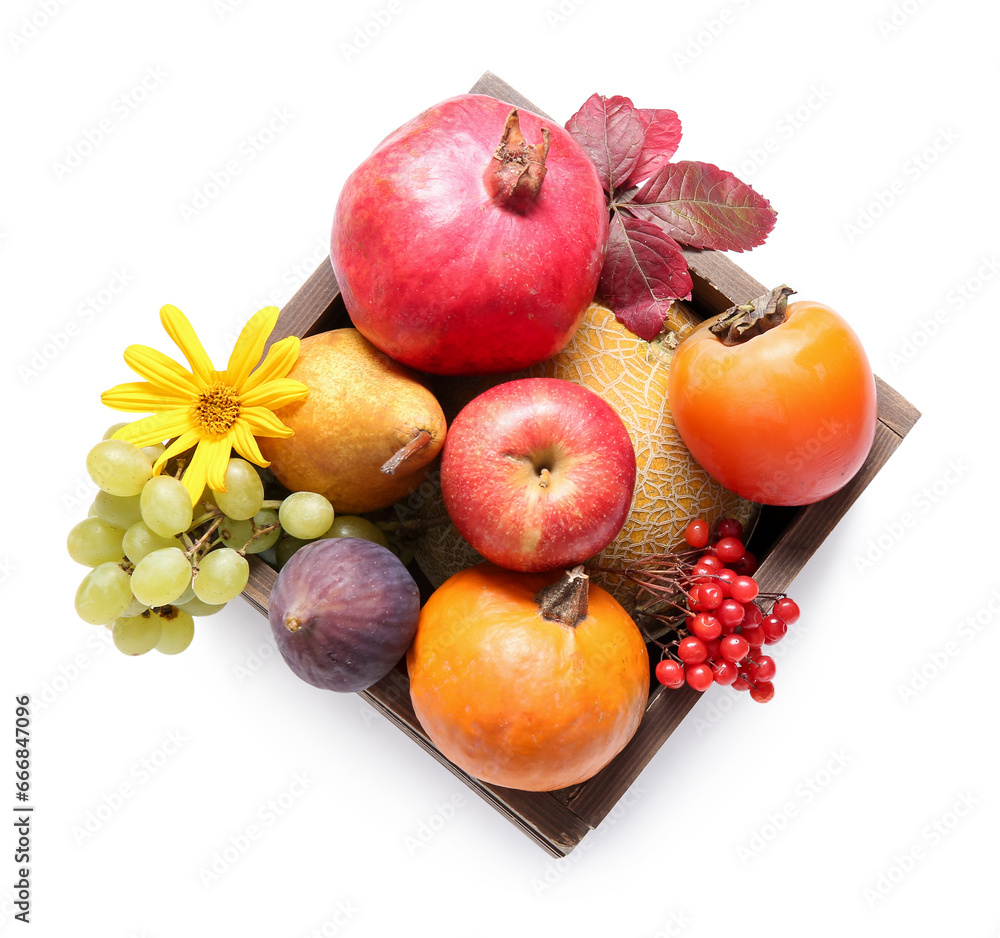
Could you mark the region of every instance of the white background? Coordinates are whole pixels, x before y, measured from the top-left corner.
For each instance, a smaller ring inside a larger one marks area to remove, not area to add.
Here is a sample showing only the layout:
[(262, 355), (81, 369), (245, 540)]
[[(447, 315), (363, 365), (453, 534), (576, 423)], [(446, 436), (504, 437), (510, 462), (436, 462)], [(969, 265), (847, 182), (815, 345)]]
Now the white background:
[[(427, 929), (441, 935), (567, 934), (601, 936), (1000, 934), (995, 842), (1000, 813), (996, 683), (998, 590), (992, 459), (997, 259), (996, 6), (972, 1), (858, 0), (811, 6), (784, 0), (697, 0), (684, 4), (599, 0), (476, 6), (454, 0), (324, 4), (318, 0), (186, 0), (165, 4), (8, 0), (0, 11), (2, 381), (4, 406), (3, 691), (8, 743), (0, 749), (0, 805), (14, 806), (14, 694), (33, 695), (31, 932), (40, 936), (385, 935)], [(64, 537), (92, 500), (83, 456), (118, 415), (101, 407), (99, 392), (131, 377), (120, 354), (133, 341), (174, 352), (156, 317), (165, 302), (185, 310), (220, 366), (241, 324), (262, 305), (281, 304), (323, 259), (335, 200), (345, 177), (384, 135), (428, 105), (466, 90), (489, 69), (562, 121), (594, 91), (678, 111), (686, 131), (677, 157), (712, 161), (752, 182), (780, 212), (768, 245), (735, 259), (758, 279), (833, 305), (855, 325), (879, 374), (924, 412), (921, 421), (792, 586), (805, 614), (780, 657), (776, 699), (766, 707), (716, 687), (669, 740), (607, 823), (565, 861), (552, 859), (355, 696), (333, 696), (301, 683), (273, 653), (266, 621), (241, 600), (207, 621), (183, 656), (124, 658), (71, 610), (82, 569), (65, 558)], [(0, 935), (23, 933), (13, 916), (13, 835), (8, 821), (0, 863)], [(208, 199), (195, 216), (182, 210), (199, 192)], [(213, 189), (230, 160), (239, 171)]]

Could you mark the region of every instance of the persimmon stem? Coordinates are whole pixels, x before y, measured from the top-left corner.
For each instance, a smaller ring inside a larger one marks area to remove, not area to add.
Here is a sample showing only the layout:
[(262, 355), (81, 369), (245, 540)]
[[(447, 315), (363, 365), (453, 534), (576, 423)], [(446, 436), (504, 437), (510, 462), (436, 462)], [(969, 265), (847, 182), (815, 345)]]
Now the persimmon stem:
[(709, 328), (725, 346), (733, 346), (741, 344), (783, 323), (786, 318), (787, 297), (796, 292), (785, 285), (781, 285), (746, 304), (733, 306)]

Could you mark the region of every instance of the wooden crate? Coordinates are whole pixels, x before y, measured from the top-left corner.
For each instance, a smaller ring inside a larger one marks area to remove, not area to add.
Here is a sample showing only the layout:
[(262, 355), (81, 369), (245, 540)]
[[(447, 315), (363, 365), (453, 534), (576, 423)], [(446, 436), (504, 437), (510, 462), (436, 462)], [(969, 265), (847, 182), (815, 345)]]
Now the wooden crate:
[[(570, 788), (544, 793), (515, 791), (475, 781), (439, 753), (421, 729), (411, 705), (405, 668), (398, 668), (361, 695), (429, 753), (554, 856), (565, 856), (607, 816), (701, 695), (689, 689), (668, 690), (659, 685), (653, 686), (641, 726), (626, 748), (594, 778)], [(918, 411), (881, 379), (877, 379), (879, 421), (872, 450), (861, 470), (845, 489), (818, 504), (794, 509), (764, 508), (749, 545), (761, 562), (756, 576), (762, 591), (783, 592), (901, 442), (920, 416)], [(271, 341), (290, 335), (303, 336), (350, 324), (330, 263), (324, 261), (283, 309)], [(685, 251), (694, 280), (692, 306), (705, 318), (761, 295), (767, 290), (722, 254), (693, 250)], [(251, 576), (243, 597), (266, 616), (269, 593), (276, 579), (275, 571), (257, 557), (251, 557)], [(539, 113), (544, 113), (491, 73), (486, 73), (471, 89)]]

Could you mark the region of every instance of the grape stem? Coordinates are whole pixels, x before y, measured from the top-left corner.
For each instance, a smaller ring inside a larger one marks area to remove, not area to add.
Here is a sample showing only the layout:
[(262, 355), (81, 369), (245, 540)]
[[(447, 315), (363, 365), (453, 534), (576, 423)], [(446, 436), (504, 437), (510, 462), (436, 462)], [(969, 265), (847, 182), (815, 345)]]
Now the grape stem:
[[(185, 553), (191, 558), (194, 558), (210, 539), (221, 524), (224, 516), (220, 515), (200, 537), (197, 541), (193, 542)], [(185, 544), (189, 540), (185, 534)]]

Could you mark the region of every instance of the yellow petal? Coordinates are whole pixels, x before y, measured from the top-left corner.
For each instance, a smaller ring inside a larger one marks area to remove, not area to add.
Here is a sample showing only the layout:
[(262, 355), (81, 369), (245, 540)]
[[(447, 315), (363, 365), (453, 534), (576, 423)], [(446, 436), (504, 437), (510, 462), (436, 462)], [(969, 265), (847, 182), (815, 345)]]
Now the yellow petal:
[(208, 460), (208, 452), (203, 450), (203, 444), (199, 444), (195, 450), (191, 461), (180, 479), (187, 489), (193, 505), (197, 504), (204, 492), (207, 482)]
[(201, 384), (208, 383), (210, 374), (213, 370), (213, 365), (202, 344), (186, 316), (177, 308), (169, 304), (163, 306), (160, 311), (161, 322), (168, 334), (182, 352), (190, 365), (194, 377)]
[(226, 369), (230, 383), (238, 389), (246, 381), (255, 365), (259, 362), (268, 338), (275, 325), (280, 311), (276, 306), (263, 309), (254, 314), (244, 327), (235, 344)]
[(157, 459), (153, 466), (154, 472), (158, 474), (167, 461), (195, 446), (202, 437), (202, 432), (198, 429), (193, 428), (184, 432), (173, 441)]
[(267, 355), (261, 364), (247, 379), (240, 387), (241, 392), (249, 392), (265, 382), (286, 376), (297, 360), (300, 348), (300, 339), (295, 336), (289, 336), (271, 345), (269, 349)]
[(271, 464), (263, 457), (255, 438), (244, 420), (238, 419), (230, 430), (233, 448), (245, 459), (262, 467), (266, 467)]
[(225, 473), (232, 452), (232, 442), (230, 434), (217, 437), (204, 438), (200, 441), (196, 450), (196, 456), (200, 453), (204, 455), (207, 486), (214, 491), (225, 492)]
[(142, 412), (157, 412), (170, 408), (185, 406), (191, 402), (191, 396), (162, 388), (148, 382), (128, 382), (117, 385), (101, 394), (101, 402), (116, 410)]
[(157, 350), (142, 345), (131, 345), (125, 350), (124, 357), (127, 364), (143, 378), (175, 395), (194, 396), (198, 393), (199, 387), (195, 382), (193, 375), (172, 359)]
[(292, 435), (293, 431), (289, 428), (268, 409), (261, 407), (244, 407), (241, 411), (240, 417), (246, 424), (251, 433), (255, 436), (285, 438)]
[(305, 398), (309, 392), (308, 386), (297, 380), (285, 378), (276, 378), (240, 395), (241, 405), (245, 407), (260, 406), (271, 410), (275, 410)]
[(113, 435), (115, 439), (124, 440), (140, 447), (156, 444), (180, 435), (192, 428), (192, 424), (189, 408), (185, 407), (168, 411), (135, 421), (121, 428)]

